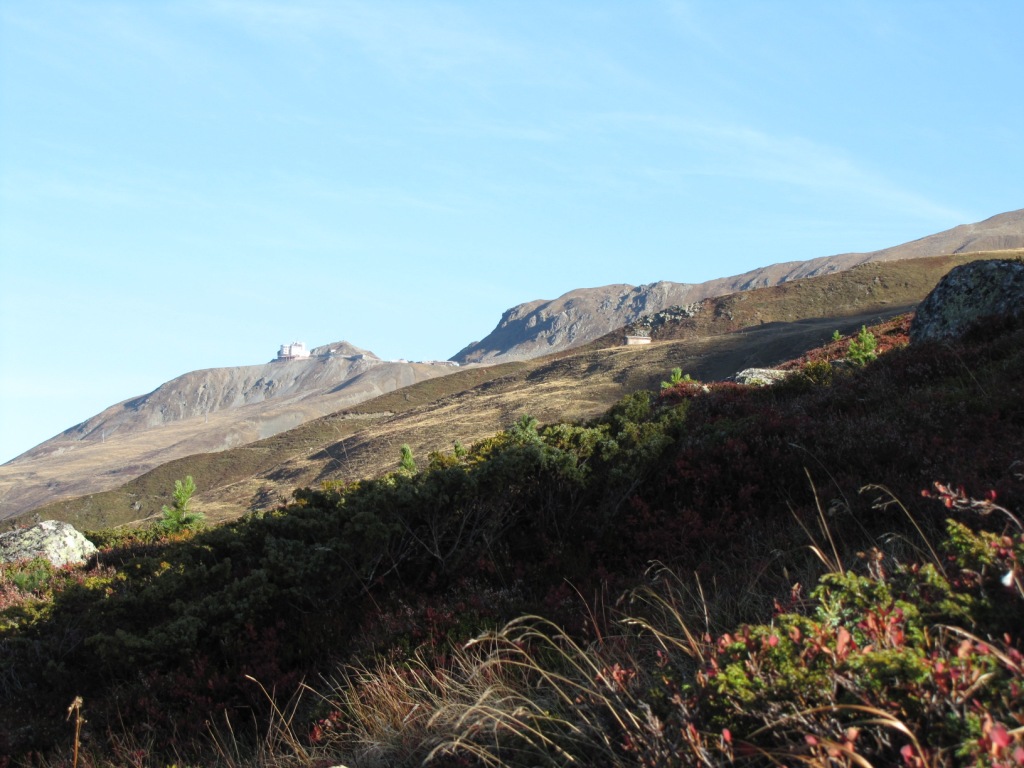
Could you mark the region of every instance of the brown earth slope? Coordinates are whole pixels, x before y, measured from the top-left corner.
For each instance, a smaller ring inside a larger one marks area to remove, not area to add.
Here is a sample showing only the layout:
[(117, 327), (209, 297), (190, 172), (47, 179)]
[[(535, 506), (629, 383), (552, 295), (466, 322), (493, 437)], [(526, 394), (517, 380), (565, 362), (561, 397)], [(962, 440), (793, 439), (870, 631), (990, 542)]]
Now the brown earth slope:
[(702, 380), (725, 379), (743, 368), (770, 365), (789, 359), (827, 340), (835, 329), (850, 334), (861, 326), (911, 310), (952, 266), (995, 254), (972, 254), (893, 263), (871, 263), (846, 271), (702, 302), (694, 317), (669, 320), (655, 334), (654, 344), (623, 348), (619, 332), (582, 347), (535, 360), (460, 369), (447, 376), (417, 383), (250, 445), (218, 453), (189, 456), (160, 467), (113, 491), (52, 504), (35, 511), (40, 518), (64, 519), (83, 527), (117, 524), (157, 514), (176, 478), (192, 473), (200, 489), (195, 502), (213, 521), (236, 517), (248, 509), (268, 508), (288, 497), (294, 488), (330, 480), (355, 480), (397, 469), (401, 445), (408, 443), (421, 463), (431, 451), (450, 451), (456, 439), (466, 445), (489, 436), (527, 413), (542, 422), (585, 419), (597, 416), (625, 394), (641, 388), (655, 388), (676, 366)]

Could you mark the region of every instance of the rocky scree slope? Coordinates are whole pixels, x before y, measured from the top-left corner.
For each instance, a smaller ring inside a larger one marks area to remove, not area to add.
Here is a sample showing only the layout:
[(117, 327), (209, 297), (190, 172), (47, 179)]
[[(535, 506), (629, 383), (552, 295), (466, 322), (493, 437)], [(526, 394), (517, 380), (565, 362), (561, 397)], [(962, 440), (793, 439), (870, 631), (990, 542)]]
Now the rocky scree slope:
[(1024, 209), (998, 215), (977, 223), (963, 225), (901, 245), (866, 253), (848, 253), (802, 261), (776, 264), (737, 275), (696, 284), (663, 281), (639, 286), (619, 284), (571, 291), (554, 300), (538, 300), (518, 305), (506, 311), (495, 329), (481, 341), (470, 344), (451, 358), (459, 363), (522, 360), (581, 345), (635, 322), (643, 315), (655, 314), (673, 307), (692, 307), (709, 298), (787, 283), (799, 279), (842, 271), (867, 262), (888, 261), (952, 254), (1024, 248)]

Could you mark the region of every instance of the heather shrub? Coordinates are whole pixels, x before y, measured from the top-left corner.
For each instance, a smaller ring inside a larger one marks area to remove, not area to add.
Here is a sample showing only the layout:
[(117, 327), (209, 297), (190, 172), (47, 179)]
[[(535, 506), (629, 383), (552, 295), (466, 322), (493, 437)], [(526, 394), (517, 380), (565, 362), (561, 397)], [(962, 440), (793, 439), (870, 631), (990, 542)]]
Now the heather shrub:
[[(680, 381), (663, 391), (634, 393), (588, 424), (541, 424), (527, 417), (477, 445), (431, 456), (424, 469), (296, 491), (293, 503), (216, 528), (182, 535), (93, 533), (103, 550), (95, 563), (52, 577), (31, 596), (8, 579), (10, 602), (0, 608), (0, 719), (34, 724), (30, 741), (0, 745), (6, 751), (51, 748), (62, 736), (52, 716), (81, 694), (96, 732), (125, 729), (171, 755), (201, 748), (208, 722), (233, 722), (241, 741), (259, 736), (245, 724), (270, 722), (273, 707), (254, 679), (281, 701), (337, 663), (400, 662), (417, 651), (433, 674), (454, 670), (453, 650), (485, 627), (499, 627), (521, 614), (544, 615), (540, 623), (521, 622), (493, 642), (537, 686), (573, 679), (565, 696), (526, 707), (513, 744), (501, 747), (501, 760), (541, 759), (528, 740), (558, 703), (558, 720), (546, 737), (584, 764), (672, 764), (677, 753), (712, 762), (738, 756), (740, 750), (794, 750), (800, 758), (825, 760), (831, 744), (863, 750), (883, 764), (926, 758), (900, 728), (931, 728), (937, 708), (959, 722), (935, 725), (948, 748), (986, 759), (1016, 744), (1011, 712), (1019, 607), (1020, 542), (1007, 515), (1024, 501), (1024, 474), (1006, 470), (1024, 454), (1024, 346), (1020, 324), (960, 346), (904, 348), (822, 386), (785, 383), (771, 389)], [(697, 603), (652, 597), (633, 623), (615, 624), (611, 604), (638, 584), (653, 561), (691, 579)], [(934, 478), (967, 477), (971, 488), (994, 491), (999, 510), (945, 486), (931, 490), (957, 518), (947, 528), (936, 501), (919, 493)], [(889, 724), (870, 737), (847, 734), (877, 715), (855, 707), (882, 709)], [(965, 696), (964, 680), (993, 680), (951, 710), (943, 686)], [(489, 759), (481, 737), (464, 734), (477, 753), (443, 759)], [(494, 736), (507, 722), (487, 714), (476, 733)], [(295, 723), (326, 717), (311, 705), (294, 713)], [(891, 492), (856, 490), (883, 478)], [(945, 542), (933, 557), (924, 542)], [(884, 709), (888, 696), (904, 710)]]
[(21, 563), (3, 566), (3, 579), (17, 590), (23, 593), (36, 593), (47, 586), (57, 570), (46, 557), (38, 557)]
[[(739, 761), (825, 765), (1010, 765), (1024, 758), (1019, 702), (1024, 678), (1019, 630), (1024, 624), (1024, 601), (1020, 592), (1002, 609), (1018, 633), (995, 633), (986, 619), (994, 585), (973, 578), (991, 564), (989, 537), (996, 534), (950, 522), (957, 532), (942, 543), (950, 557), (935, 562), (899, 561), (877, 549), (859, 559), (858, 568), (827, 573), (795, 612), (778, 612), (769, 623), (746, 625), (715, 635), (691, 628), (692, 609), (674, 581), (634, 593), (628, 613), (621, 614), (615, 630), (584, 646), (550, 623), (528, 616), (480, 639), (480, 660), (452, 670), (444, 685), (463, 691), (481, 678), (502, 683), (468, 698), (461, 694), (434, 705), (450, 735), (430, 753), (436, 759), (458, 757), (488, 765), (533, 765), (555, 753), (560, 764), (641, 765), (724, 765)], [(1002, 542), (999, 567), (1015, 568), (1021, 533), (1019, 527)], [(976, 510), (995, 511), (961, 495)]]
[(826, 360), (807, 361), (802, 367), (801, 370), (802, 375), (814, 384), (821, 386), (828, 386), (833, 383), (835, 372), (831, 363)]

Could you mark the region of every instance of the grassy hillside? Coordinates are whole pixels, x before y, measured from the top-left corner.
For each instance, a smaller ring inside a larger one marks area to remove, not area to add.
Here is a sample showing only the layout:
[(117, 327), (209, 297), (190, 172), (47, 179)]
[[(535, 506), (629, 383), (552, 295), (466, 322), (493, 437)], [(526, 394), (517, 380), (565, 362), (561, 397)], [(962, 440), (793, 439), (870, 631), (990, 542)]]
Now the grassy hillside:
[[(113, 490), (163, 464), (197, 453), (211, 453), (249, 444), (397, 388), (451, 373), (451, 367), (418, 363), (383, 362), (372, 358), (352, 359), (345, 356), (323, 356), (300, 360), (196, 371), (173, 379), (148, 394), (110, 407), (95, 416), (43, 443), (0, 467), (0, 521), (20, 515), (55, 501)], [(358, 350), (343, 344), (341, 352)]]
[(844, 351), (847, 339), (818, 352), (792, 379), (771, 389), (692, 382), (632, 393), (588, 421), (542, 423), (521, 414), (508, 429), (468, 448), (417, 456), (419, 467), (360, 482), (331, 482), (300, 492), (293, 504), (200, 533), (157, 539), (93, 534), (103, 553), (86, 568), (55, 571), (39, 563), (4, 568), (0, 577), (0, 722), (11, 723), (0, 752), (68, 754), (74, 735), (63, 714), (75, 695), (84, 699), (90, 755), (122, 764), (190, 760), (203, 765), (600, 765), (837, 764), (1005, 764), (1021, 746), (1024, 545), (1017, 520), (1024, 505), (1024, 323), (990, 323), (958, 344), (904, 346), (905, 318), (873, 330), (892, 350), (865, 367), (835, 369), (820, 360)]
[(352, 480), (376, 476), (396, 468), (401, 444), (409, 444), (417, 456), (450, 449), (455, 440), (470, 444), (508, 426), (526, 411), (545, 422), (593, 418), (630, 391), (656, 386), (676, 366), (703, 380), (725, 379), (745, 367), (774, 365), (826, 340), (835, 328), (848, 333), (862, 325), (912, 308), (952, 266), (995, 254), (974, 253), (904, 261), (871, 263), (843, 272), (707, 300), (697, 316), (664, 324), (655, 330), (656, 344), (643, 348), (621, 348), (621, 334), (613, 334), (580, 348), (531, 361), (462, 370), (384, 395), (341, 413), (318, 419), (269, 439), (224, 452), (196, 455), (170, 462), (113, 491), (51, 503), (11, 522), (52, 518), (89, 528), (117, 525), (155, 515), (168, 500), (174, 479), (193, 474), (199, 487), (198, 507), (214, 521), (237, 518), (246, 509), (264, 509), (289, 498), (294, 487), (329, 480)]

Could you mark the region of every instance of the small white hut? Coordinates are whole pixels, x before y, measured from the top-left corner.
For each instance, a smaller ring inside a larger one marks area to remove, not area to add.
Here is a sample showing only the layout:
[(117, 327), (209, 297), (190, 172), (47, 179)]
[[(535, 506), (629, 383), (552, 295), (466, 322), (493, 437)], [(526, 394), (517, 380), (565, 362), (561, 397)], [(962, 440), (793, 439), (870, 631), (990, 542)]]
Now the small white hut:
[(624, 340), (624, 344), (628, 346), (636, 345), (651, 344), (651, 337), (646, 335), (625, 335)]

